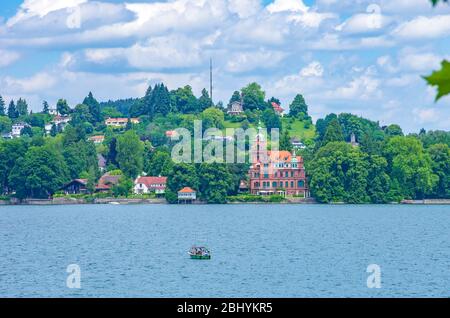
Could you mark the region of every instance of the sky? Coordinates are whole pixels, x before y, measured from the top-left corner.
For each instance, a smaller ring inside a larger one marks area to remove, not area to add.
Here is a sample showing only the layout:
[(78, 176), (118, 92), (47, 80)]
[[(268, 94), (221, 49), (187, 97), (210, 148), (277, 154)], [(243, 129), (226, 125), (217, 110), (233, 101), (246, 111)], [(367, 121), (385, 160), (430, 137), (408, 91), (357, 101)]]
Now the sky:
[(54, 105), (59, 98), (66, 98), (72, 107), (81, 102), (90, 90), (99, 101), (143, 96), (148, 86), (163, 81), (171, 90), (189, 84), (196, 94), (209, 87), (209, 59), (214, 60), (214, 100), (227, 104), (233, 92), (254, 81), (261, 84), (268, 98), (273, 96), (280, 99), (285, 109), (297, 94), (303, 94), (314, 120), (331, 113), (350, 112), (379, 122), (383, 125), (399, 124), (407, 131), (450, 129), (450, 96), (435, 103), (436, 89), (427, 86), (422, 77), (439, 68), (442, 59), (450, 59), (450, 5), (444, 4), (432, 8), (429, 0), (193, 0), (122, 1), (118, 0), (7, 0), (0, 3), (0, 93), (7, 102), (25, 97), (32, 110), (41, 110), (43, 99)]

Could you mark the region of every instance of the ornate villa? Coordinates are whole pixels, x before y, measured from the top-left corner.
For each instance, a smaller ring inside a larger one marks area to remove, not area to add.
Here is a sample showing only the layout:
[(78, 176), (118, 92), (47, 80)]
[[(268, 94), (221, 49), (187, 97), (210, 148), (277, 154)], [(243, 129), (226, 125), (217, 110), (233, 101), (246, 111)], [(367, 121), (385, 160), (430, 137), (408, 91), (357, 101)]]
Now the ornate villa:
[(250, 168), (249, 173), (249, 188), (251, 194), (258, 195), (283, 195), (281, 196), (294, 195), (303, 196), (306, 198), (310, 196), (306, 176), (304, 165), (303, 158), (287, 151), (267, 151), (267, 147), (265, 137), (262, 133), (258, 133), (252, 149), (252, 159), (253, 163)]

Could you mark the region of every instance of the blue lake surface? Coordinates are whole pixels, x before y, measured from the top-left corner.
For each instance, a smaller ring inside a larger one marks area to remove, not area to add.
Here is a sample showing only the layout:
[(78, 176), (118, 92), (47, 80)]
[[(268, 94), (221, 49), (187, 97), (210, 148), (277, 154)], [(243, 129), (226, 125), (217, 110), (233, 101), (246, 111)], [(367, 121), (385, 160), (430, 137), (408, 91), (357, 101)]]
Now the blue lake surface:
[[(0, 206), (0, 297), (450, 297), (450, 206), (395, 206), (251, 205), (191, 206), (147, 205), (125, 206), (107, 205), (84, 205), (80, 206)], [(187, 252), (192, 244), (205, 244), (211, 248), (213, 257), (211, 261), (197, 261), (189, 259)], [(66, 288), (68, 264), (78, 264), (81, 269), (81, 290)], [(369, 275), (366, 271), (370, 263), (381, 266), (381, 289), (369, 289), (366, 282)]]

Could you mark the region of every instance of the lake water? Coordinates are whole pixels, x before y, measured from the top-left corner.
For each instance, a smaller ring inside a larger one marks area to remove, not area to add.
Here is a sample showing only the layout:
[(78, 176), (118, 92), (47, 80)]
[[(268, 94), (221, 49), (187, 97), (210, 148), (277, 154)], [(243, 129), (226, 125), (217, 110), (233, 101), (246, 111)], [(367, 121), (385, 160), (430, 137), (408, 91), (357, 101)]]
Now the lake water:
[[(147, 205), (127, 206), (102, 205), (85, 205), (81, 206), (0, 206), (0, 297), (7, 297), (272, 297), (450, 297), (450, 206), (345, 206), (299, 205), (248, 205), (192, 206)], [(192, 244), (205, 244), (211, 248), (214, 257), (209, 261), (190, 260), (187, 253)], [(81, 289), (66, 288), (67, 270), (68, 264), (79, 264), (81, 271)], [(369, 289), (366, 282), (369, 275), (366, 270), (371, 263), (381, 267), (381, 289)]]

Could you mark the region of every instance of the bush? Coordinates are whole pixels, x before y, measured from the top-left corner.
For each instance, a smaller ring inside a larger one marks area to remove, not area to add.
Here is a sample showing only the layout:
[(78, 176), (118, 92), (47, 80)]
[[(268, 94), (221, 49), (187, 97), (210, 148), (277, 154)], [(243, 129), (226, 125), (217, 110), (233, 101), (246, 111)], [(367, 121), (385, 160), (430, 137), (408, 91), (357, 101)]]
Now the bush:
[(246, 194), (242, 194), (244, 195), (230, 196), (228, 198), (229, 202), (233, 202), (252, 203), (256, 202), (269, 203), (279, 203), (284, 201), (286, 199), (283, 197), (278, 195), (266, 196), (262, 196)]

